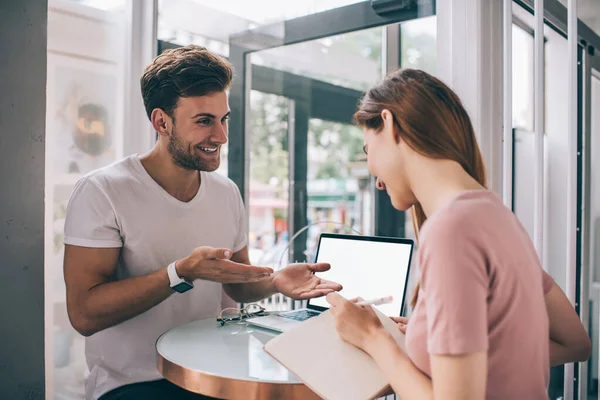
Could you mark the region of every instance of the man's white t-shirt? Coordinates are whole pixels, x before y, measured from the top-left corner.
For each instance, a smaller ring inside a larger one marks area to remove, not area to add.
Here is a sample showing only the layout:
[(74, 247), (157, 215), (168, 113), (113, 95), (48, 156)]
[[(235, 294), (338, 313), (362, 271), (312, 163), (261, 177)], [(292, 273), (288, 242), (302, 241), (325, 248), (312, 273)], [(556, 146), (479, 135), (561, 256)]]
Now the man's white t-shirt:
[[(206, 246), (231, 249), (235, 253), (246, 246), (245, 209), (237, 186), (230, 180), (215, 173), (201, 172), (201, 186), (195, 197), (187, 203), (175, 199), (153, 180), (143, 167), (138, 156), (134, 155), (87, 175), (77, 183), (67, 207), (64, 243), (69, 245), (98, 248), (122, 248), (114, 277), (119, 280), (148, 274), (190, 254), (195, 247)], [(175, 293), (161, 303), (136, 317), (86, 338), (85, 350), (88, 369), (86, 380), (86, 399), (95, 399), (114, 388), (132, 383), (162, 379), (156, 367), (155, 340), (167, 330), (201, 318), (216, 317), (221, 310), (223, 293), (221, 283), (197, 280), (193, 289), (182, 294)]]

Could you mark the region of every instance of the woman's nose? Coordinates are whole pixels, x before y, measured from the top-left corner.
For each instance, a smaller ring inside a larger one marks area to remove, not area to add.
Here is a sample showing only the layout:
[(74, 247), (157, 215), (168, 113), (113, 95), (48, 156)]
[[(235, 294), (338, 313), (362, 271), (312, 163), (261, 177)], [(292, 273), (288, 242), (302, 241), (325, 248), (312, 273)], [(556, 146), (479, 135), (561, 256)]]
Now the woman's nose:
[(385, 188), (385, 186), (383, 182), (378, 178), (376, 180), (376, 188), (379, 190), (384, 190)]

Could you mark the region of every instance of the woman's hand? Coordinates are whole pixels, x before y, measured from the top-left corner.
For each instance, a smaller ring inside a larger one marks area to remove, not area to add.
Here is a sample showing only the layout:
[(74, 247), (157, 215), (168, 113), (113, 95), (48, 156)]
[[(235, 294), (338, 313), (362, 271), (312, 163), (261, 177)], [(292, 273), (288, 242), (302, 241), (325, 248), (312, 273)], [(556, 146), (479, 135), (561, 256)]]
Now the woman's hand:
[(402, 333), (406, 334), (406, 329), (408, 322), (408, 318), (406, 317), (390, 317), (393, 321), (397, 323), (397, 327)]
[(371, 306), (358, 306), (353, 303), (361, 299), (347, 300), (337, 293), (329, 293), (326, 298), (331, 307), (330, 310), (335, 320), (337, 332), (343, 340), (367, 352), (368, 344), (380, 333), (385, 331), (377, 315)]

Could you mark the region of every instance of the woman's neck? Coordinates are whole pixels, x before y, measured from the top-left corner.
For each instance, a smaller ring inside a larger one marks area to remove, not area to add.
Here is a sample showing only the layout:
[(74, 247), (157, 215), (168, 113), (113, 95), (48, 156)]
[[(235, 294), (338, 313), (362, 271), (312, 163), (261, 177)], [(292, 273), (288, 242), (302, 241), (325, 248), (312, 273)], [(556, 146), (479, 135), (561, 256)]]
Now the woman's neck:
[(456, 162), (448, 160), (436, 160), (419, 156), (409, 164), (411, 164), (407, 173), (412, 191), (416, 199), (421, 205), (427, 217), (431, 216), (441, 207), (461, 192), (472, 190), (481, 190), (485, 188), (481, 185), (472, 177)]

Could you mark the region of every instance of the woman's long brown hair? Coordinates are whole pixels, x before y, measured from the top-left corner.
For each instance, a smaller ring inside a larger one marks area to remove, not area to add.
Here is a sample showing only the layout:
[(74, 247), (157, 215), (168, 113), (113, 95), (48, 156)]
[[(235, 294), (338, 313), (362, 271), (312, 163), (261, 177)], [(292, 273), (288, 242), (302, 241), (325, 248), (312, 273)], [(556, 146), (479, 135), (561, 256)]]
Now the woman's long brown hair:
[[(383, 82), (369, 90), (359, 104), (358, 109), (354, 116), (355, 123), (361, 127), (380, 131), (383, 126), (382, 111), (386, 109), (394, 115), (396, 142), (403, 140), (411, 149), (424, 156), (435, 159), (446, 159), (455, 161), (482, 186), (486, 186), (485, 166), (469, 116), (457, 95), (451, 89), (438, 79), (423, 71), (411, 69), (404, 69), (390, 73)], [(413, 226), (418, 241), (419, 231), (427, 218), (420, 203), (415, 203), (411, 209)], [(412, 308), (417, 304), (420, 282), (415, 289), (411, 304)]]

